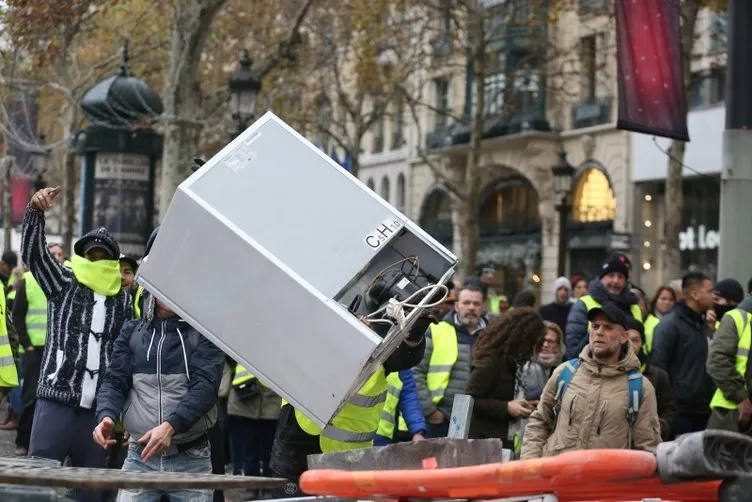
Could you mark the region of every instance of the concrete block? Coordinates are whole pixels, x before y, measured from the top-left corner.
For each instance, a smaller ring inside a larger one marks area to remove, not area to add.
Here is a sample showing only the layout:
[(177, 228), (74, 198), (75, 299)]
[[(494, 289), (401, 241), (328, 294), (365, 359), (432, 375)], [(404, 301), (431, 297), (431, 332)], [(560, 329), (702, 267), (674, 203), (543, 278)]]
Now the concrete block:
[(428, 468), (446, 468), (461, 467), (501, 462), (509, 459), (509, 450), (504, 451), (501, 439), (468, 439), (439, 438), (410, 443), (400, 443), (379, 447), (308, 456), (308, 469), (337, 469), (350, 471), (423, 469)]

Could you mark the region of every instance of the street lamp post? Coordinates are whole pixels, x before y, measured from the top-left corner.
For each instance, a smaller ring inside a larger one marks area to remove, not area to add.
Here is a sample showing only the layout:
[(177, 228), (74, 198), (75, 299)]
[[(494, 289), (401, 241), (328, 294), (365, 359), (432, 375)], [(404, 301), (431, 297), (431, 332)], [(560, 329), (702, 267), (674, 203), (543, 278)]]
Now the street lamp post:
[(252, 63), (247, 50), (244, 50), (239, 61), (239, 68), (229, 79), (228, 84), (230, 95), (230, 108), (231, 118), (236, 122), (237, 130), (233, 135), (233, 139), (247, 128), (254, 115), (257, 97), (262, 87), (262, 83), (260, 79), (252, 69)]
[(50, 152), (45, 145), (46, 136), (40, 134), (38, 147), (32, 151), (33, 169), (37, 176), (32, 184), (33, 194), (47, 186), (44, 176), (48, 168)]
[(558, 277), (566, 276), (566, 254), (568, 241), (567, 234), (568, 227), (567, 226), (569, 215), (572, 207), (571, 200), (571, 191), (575, 172), (575, 168), (569, 164), (566, 158), (566, 153), (563, 148), (559, 153), (559, 161), (552, 167), (552, 171), (554, 178), (554, 192), (560, 201), (556, 208), (559, 214), (559, 232), (558, 255)]

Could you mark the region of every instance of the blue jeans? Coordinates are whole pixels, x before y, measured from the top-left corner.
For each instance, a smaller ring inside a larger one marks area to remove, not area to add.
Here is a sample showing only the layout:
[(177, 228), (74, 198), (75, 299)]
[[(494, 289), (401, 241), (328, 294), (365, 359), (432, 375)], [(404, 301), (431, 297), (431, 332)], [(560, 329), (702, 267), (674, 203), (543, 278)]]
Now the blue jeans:
[(23, 383), (23, 356), (17, 360), (17, 368), (19, 381), (19, 385), (11, 390), (9, 393), (9, 407), (16, 415), (20, 415), (22, 408), (22, 401), (21, 399)]
[[(154, 456), (145, 463), (140, 459), (144, 447), (132, 440), (128, 446), (128, 454), (121, 470), (133, 472), (172, 472), (206, 474), (212, 474), (211, 451), (209, 443), (195, 447), (174, 455), (166, 456)], [(212, 502), (213, 496), (213, 490), (119, 490), (117, 502), (159, 502), (161, 496), (166, 496), (172, 502)]]

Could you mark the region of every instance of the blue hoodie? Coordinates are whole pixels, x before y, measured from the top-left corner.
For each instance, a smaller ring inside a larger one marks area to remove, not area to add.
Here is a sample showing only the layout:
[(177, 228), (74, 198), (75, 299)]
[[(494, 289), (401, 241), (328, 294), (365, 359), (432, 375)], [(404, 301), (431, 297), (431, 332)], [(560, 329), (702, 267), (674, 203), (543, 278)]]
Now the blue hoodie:
[[(409, 434), (412, 436), (418, 433), (424, 433), (427, 429), (426, 423), (423, 415), (412, 371), (412, 369), (399, 371), (399, 377), (403, 384), (403, 387), (399, 395), (400, 399), (398, 407), (399, 413), (405, 420), (407, 425)], [(393, 443), (392, 438), (388, 438), (377, 434), (374, 439), (374, 446), (383, 446)]]

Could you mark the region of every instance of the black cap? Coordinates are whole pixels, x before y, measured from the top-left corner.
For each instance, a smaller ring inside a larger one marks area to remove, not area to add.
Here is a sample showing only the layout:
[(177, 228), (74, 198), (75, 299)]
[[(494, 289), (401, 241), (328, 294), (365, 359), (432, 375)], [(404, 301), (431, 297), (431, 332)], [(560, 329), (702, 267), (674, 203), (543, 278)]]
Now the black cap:
[(643, 323), (631, 316), (626, 316), (626, 329), (630, 330), (634, 330), (638, 332), (642, 340), (643, 344), (646, 342), (645, 332)]
[(137, 260), (132, 257), (125, 255), (120, 254), (119, 260), (122, 264), (124, 262), (130, 265), (134, 273), (138, 270), (138, 264)]
[(741, 303), (744, 299), (744, 291), (742, 285), (734, 279), (724, 279), (715, 284), (713, 291), (717, 295), (727, 300), (735, 302), (736, 304)]
[(588, 321), (592, 321), (596, 315), (601, 314), (605, 315), (609, 321), (618, 324), (627, 329), (627, 315), (617, 306), (612, 302), (604, 302), (600, 307), (596, 307), (588, 311), (587, 316)]
[(2, 253), (2, 261), (6, 263), (9, 267), (14, 268), (18, 265), (18, 259), (17, 254), (11, 250), (7, 250)]
[(620, 273), (628, 279), (629, 277), (629, 262), (625, 255), (615, 253), (610, 256), (602, 265), (601, 271), (599, 275), (599, 279), (610, 273), (615, 272)]

